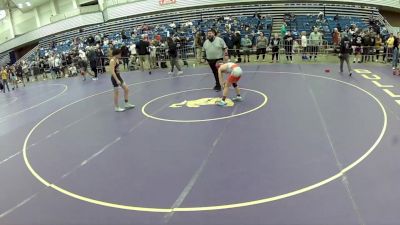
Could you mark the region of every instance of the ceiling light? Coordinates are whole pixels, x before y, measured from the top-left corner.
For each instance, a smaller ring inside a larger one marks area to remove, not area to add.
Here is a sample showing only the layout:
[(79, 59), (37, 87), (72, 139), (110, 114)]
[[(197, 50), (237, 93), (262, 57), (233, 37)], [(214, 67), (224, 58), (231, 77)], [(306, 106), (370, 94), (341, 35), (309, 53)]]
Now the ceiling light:
[(31, 6), (31, 3), (29, 2), (24, 3), (29, 7)]
[(20, 3), (16, 6), (18, 6), (18, 8), (22, 8), (24, 6)]

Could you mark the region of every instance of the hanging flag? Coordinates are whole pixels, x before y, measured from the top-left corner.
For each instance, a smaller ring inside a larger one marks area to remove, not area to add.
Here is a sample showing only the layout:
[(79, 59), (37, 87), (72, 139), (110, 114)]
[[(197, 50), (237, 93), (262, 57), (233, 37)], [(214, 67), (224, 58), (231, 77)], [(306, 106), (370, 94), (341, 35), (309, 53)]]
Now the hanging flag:
[(176, 4), (176, 0), (159, 0), (159, 3), (162, 7), (162, 5), (175, 4)]

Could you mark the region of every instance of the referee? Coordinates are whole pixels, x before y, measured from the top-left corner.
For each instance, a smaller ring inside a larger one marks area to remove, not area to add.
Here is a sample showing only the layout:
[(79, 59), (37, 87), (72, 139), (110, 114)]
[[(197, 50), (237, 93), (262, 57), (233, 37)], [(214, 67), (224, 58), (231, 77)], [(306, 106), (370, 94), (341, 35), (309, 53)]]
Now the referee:
[(219, 81), (218, 74), (218, 70), (215, 64), (219, 61), (223, 61), (224, 55), (227, 54), (227, 46), (223, 39), (219, 37), (216, 36), (216, 31), (212, 29), (208, 31), (207, 35), (207, 39), (204, 43), (203, 46), (203, 50), (204, 48), (206, 54), (206, 58), (212, 71), (213, 72), (216, 84), (214, 88), (214, 90), (219, 91), (221, 91), (221, 85)]

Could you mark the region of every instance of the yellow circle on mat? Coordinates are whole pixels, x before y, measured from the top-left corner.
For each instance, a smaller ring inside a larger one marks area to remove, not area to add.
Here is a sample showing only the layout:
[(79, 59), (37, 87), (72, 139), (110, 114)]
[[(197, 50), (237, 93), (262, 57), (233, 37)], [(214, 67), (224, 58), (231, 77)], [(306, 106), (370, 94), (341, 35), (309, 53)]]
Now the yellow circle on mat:
[[(248, 73), (267, 73), (291, 75), (300, 75), (310, 77), (326, 79), (338, 82), (360, 90), (370, 96), (379, 106), (382, 111), (383, 117), (383, 125), (382, 130), (379, 136), (372, 146), (359, 158), (337, 173), (329, 177), (314, 184), (286, 193), (275, 196), (244, 202), (220, 205), (189, 207), (167, 208), (159, 208), (145, 207), (130, 205), (124, 205), (116, 203), (103, 201), (84, 196), (71, 192), (48, 181), (41, 177), (33, 168), (30, 163), (27, 153), (27, 147), (29, 139), (35, 130), (43, 123), (52, 116), (57, 113), (72, 105), (98, 95), (113, 91), (111, 90), (102, 92), (81, 99), (67, 105), (55, 111), (44, 118), (32, 128), (25, 139), (22, 152), (24, 161), (27, 167), (34, 177), (46, 186), (51, 188), (61, 193), (76, 199), (86, 202), (102, 206), (119, 209), (135, 211), (154, 212), (161, 213), (182, 212), (209, 211), (227, 209), (237, 208), (256, 205), (279, 200), (287, 198), (304, 193), (322, 186), (339, 178), (359, 164), (369, 156), (376, 148), (382, 140), (387, 128), (387, 114), (385, 108), (378, 98), (369, 92), (353, 84), (332, 78), (314, 75), (299, 73), (264, 71), (245, 71)], [(130, 85), (135, 85), (164, 80), (169, 79), (170, 78), (163, 78), (150, 81), (136, 83)], [(187, 75), (186, 77), (194, 76), (192, 75)]]
[(150, 101), (143, 105), (142, 110), (142, 112), (145, 116), (156, 120), (168, 122), (185, 123), (207, 122), (212, 121), (227, 119), (244, 115), (255, 111), (261, 108), (267, 104), (268, 98), (265, 94), (259, 91), (243, 88), (240, 89), (252, 92), (261, 95), (263, 98), (263, 102), (258, 106), (254, 108), (244, 112), (227, 116), (214, 118), (205, 119), (191, 120), (179, 120), (167, 119), (158, 117), (151, 115), (147, 112), (146, 111), (146, 107), (152, 103), (160, 99), (170, 96), (174, 95), (193, 91), (208, 90), (210, 89), (208, 88), (203, 88), (199, 89), (193, 89), (177, 92), (164, 95), (156, 98)]

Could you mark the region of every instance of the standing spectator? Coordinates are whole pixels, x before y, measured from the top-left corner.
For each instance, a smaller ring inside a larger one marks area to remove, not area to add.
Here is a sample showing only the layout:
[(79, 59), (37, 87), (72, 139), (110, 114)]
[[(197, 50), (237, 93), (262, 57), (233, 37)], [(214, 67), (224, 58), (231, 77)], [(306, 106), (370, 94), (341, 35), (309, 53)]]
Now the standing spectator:
[(203, 54), (202, 53), (203, 39), (202, 41), (201, 33), (199, 32), (197, 32), (195, 38), (195, 43), (194, 41), (196, 52), (196, 59), (198, 64), (200, 64), (201, 63)]
[(213, 73), (215, 79), (216, 85), (214, 86), (214, 90), (219, 91), (221, 91), (221, 85), (219, 81), (218, 72), (218, 68), (217, 70), (216, 63), (219, 61), (223, 61), (224, 55), (225, 54), (227, 54), (227, 46), (224, 41), (224, 40), (219, 37), (216, 36), (217, 32), (214, 30), (210, 30), (207, 34), (207, 40), (204, 42), (203, 47), (205, 50), (206, 54), (206, 58)]
[(241, 46), (243, 47), (244, 61), (245, 63), (246, 61), (246, 55), (247, 57), (247, 62), (250, 62), (249, 57), (250, 59), (250, 50), (252, 46), (252, 42), (250, 38), (249, 39), (248, 35), (245, 35), (244, 39), (243, 37), (241, 41)]
[(18, 82), (15, 69), (14, 65), (11, 65), (11, 66), (7, 68), (7, 72), (9, 75), (11, 81), (13, 85), (13, 86), (12, 90), (16, 90), (14, 89), (18, 88)]
[(263, 61), (265, 61), (265, 59), (266, 49), (268, 45), (268, 41), (266, 37), (265, 37), (263, 32), (260, 32), (260, 36), (257, 38), (257, 42), (256, 46), (257, 50), (256, 55), (256, 61), (260, 60), (259, 59), (259, 55), (262, 54)]
[(159, 47), (159, 43), (158, 41), (154, 39), (150, 44), (149, 48), (150, 56), (150, 68), (153, 69), (157, 68), (158, 64), (157, 59), (157, 48)]
[(284, 41), (286, 57), (286, 58), (288, 62), (290, 58), (290, 62), (293, 63), (293, 55), (292, 57), (293, 51), (293, 38), (290, 31), (284, 36)]
[(52, 79), (54, 79), (54, 66), (55, 60), (53, 56), (54, 55), (50, 55), (50, 57), (48, 59), (49, 71)]
[(96, 44), (100, 44), (101, 40), (101, 37), (99, 33), (96, 34), (94, 39), (95, 39)]
[(179, 64), (178, 57), (178, 53), (177, 44), (173, 41), (174, 40), (170, 37), (167, 38), (168, 50), (168, 54), (170, 58), (171, 70), (171, 71), (167, 74), (172, 75), (174, 71), (174, 67), (176, 66), (178, 70), (178, 75), (183, 74), (183, 73)]
[(334, 28), (334, 31), (332, 35), (333, 45), (334, 43), (334, 49), (335, 53), (337, 53), (337, 49), (340, 43), (340, 34), (338, 29), (336, 28)]
[(23, 76), (25, 75), (27, 80), (28, 83), (30, 81), (29, 76), (29, 66), (27, 62), (26, 61), (22, 61), (22, 66), (21, 64)]
[(57, 55), (54, 60), (54, 72), (56, 76), (57, 79), (61, 78), (60, 70), (61, 64), (61, 60), (59, 56), (60, 55)]
[(394, 39), (393, 33), (390, 33), (390, 35), (387, 41), (386, 40), (387, 48), (387, 53), (386, 53), (388, 60), (392, 58), (393, 50), (394, 43), (395, 37)]
[(301, 34), (302, 35), (301, 38), (302, 55), (302, 60), (306, 60), (308, 59), (307, 56), (307, 40), (308, 42), (307, 38), (306, 33), (304, 30)]
[(24, 87), (25, 87), (25, 83), (23, 77), (23, 73), (22, 64), (21, 66), (22, 62), (21, 62), (17, 64), (16, 67), (16, 74), (18, 79), (22, 81), (20, 82), (22, 82)]
[(238, 58), (236, 62), (241, 62), (241, 56), (240, 52), (241, 46), (241, 37), (240, 32), (236, 32), (234, 36), (234, 40), (235, 56), (236, 54)]
[(177, 46), (182, 60), (184, 65), (188, 67), (189, 65), (187, 61), (188, 57), (187, 55), (188, 51), (188, 46), (187, 42), (188, 42), (187, 38), (183, 36), (179, 37), (178, 36), (176, 40), (177, 42)]
[(314, 28), (314, 32), (311, 33), (309, 38), (310, 40), (310, 47), (311, 49), (310, 60), (312, 60), (312, 56), (314, 56), (314, 60), (316, 61), (317, 60), (317, 56), (319, 51), (319, 46), (323, 45), (322, 44), (322, 37), (321, 33), (318, 32), (318, 28)]
[(375, 41), (376, 43), (375, 35), (372, 33), (370, 33), (369, 36), (369, 42), (368, 53), (366, 61), (372, 61), (372, 62), (374, 61), (375, 49)]
[(287, 29), (286, 30), (287, 24), (284, 22), (281, 27), (281, 38), (282, 38), (286, 35)]
[[(35, 60), (34, 60), (30, 63), (29, 68), (30, 72), (32, 77), (37, 81), (38, 81), (38, 76), (37, 78), (38, 72), (38, 68), (39, 68)], [(26, 76), (29, 77), (29, 75)]]
[(380, 52), (381, 51), (382, 45), (383, 44), (381, 36), (378, 34), (377, 33), (375, 40), (375, 46), (376, 62), (380, 61), (379, 60)]
[(228, 48), (228, 56), (230, 60), (232, 55), (234, 55), (235, 59), (236, 58), (235, 51), (234, 52), (233, 33), (232, 35), (229, 31), (229, 33), (223, 36), (223, 40), (226, 44)]
[[(273, 38), (270, 40), (270, 44), (272, 51), (272, 63), (278, 62), (279, 60), (279, 53), (280, 39), (278, 34), (276, 33), (275, 33)], [(276, 62), (274, 58), (276, 57)]]
[[(144, 72), (144, 62), (146, 62), (146, 60), (149, 64), (150, 66), (150, 56), (149, 47), (150, 45), (148, 40), (148, 36), (145, 34), (146, 35), (142, 35), (142, 37), (140, 41), (136, 44), (136, 48), (139, 58), (139, 62), (141, 71)], [(149, 67), (149, 74), (151, 74), (151, 71)]]
[(80, 73), (84, 82), (86, 79), (87, 69), (88, 65), (86, 59), (87, 58), (79, 57), (78, 60), (78, 64), (77, 62), (79, 69), (80, 67)]
[(91, 69), (93, 72), (94, 74), (94, 78), (93, 76), (92, 80), (98, 80), (97, 64), (98, 58), (97, 59), (97, 54), (94, 47), (90, 47), (92, 48), (89, 48), (87, 55)]
[(9, 76), (7, 71), (5, 67), (1, 67), (1, 75), (3, 87), (3, 93), (5, 93), (5, 92), (6, 86), (9, 93), (10, 91), (8, 83)]
[(99, 49), (98, 47), (96, 51), (97, 59), (98, 59), (97, 62), (97, 66), (101, 68), (101, 73), (105, 73), (106, 72), (105, 65), (105, 56), (102, 49), (99, 46)]
[(353, 40), (353, 45), (355, 49), (355, 56), (353, 62), (354, 63), (356, 63), (356, 60), (359, 63), (361, 63), (361, 56), (363, 43), (363, 39), (360, 33), (361, 32), (357, 32), (355, 38)]
[(121, 48), (121, 56), (123, 63), (124, 69), (125, 71), (127, 67), (130, 67), (128, 66), (129, 62), (129, 50), (124, 43)]
[(130, 50), (131, 59), (133, 56), (133, 61), (136, 62), (137, 56), (136, 45), (135, 43), (131, 43), (133, 44), (131, 45), (129, 50)]
[(362, 35), (363, 41), (362, 53), (362, 57), (361, 61), (363, 62), (367, 62), (367, 61), (369, 54), (369, 50), (371, 46), (370, 40), (370, 36), (368, 32)]
[(353, 75), (352, 74), (352, 71), (351, 66), (349, 60), (350, 55), (352, 50), (352, 44), (350, 40), (347, 35), (345, 35), (340, 44), (340, 52), (339, 56), (340, 60), (340, 73), (343, 73), (343, 63), (346, 62), (348, 68), (349, 76)]
[(399, 45), (400, 31), (395, 38), (393, 45), (393, 53), (392, 66), (393, 70), (396, 70), (398, 65), (399, 57)]

